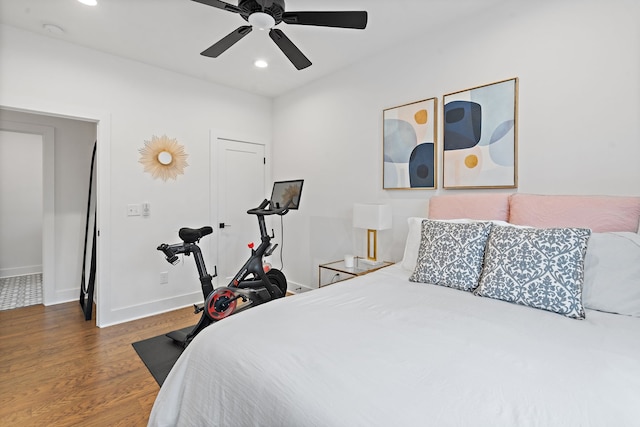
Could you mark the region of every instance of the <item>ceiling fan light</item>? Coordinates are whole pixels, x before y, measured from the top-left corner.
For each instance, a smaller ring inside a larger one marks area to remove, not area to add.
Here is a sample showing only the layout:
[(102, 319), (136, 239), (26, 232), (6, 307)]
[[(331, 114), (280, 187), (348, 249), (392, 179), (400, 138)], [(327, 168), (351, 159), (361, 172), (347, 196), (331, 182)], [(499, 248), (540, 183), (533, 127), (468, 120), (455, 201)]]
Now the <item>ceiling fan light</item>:
[(248, 20), (251, 25), (261, 30), (265, 30), (273, 28), (275, 26), (275, 22), (274, 18), (270, 15), (266, 13), (260, 12), (255, 12), (248, 17)]

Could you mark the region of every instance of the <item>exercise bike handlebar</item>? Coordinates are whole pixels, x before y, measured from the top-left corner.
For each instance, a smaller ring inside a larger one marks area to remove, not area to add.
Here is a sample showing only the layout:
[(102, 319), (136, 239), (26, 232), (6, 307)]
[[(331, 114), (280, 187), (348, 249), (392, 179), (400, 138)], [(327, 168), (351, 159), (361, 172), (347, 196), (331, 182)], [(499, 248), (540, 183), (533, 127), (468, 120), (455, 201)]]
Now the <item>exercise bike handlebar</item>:
[(271, 202), (265, 198), (262, 203), (258, 207), (251, 209), (247, 211), (248, 214), (261, 215), (265, 216), (277, 214), (278, 215), (284, 215), (289, 212), (289, 207), (292, 203), (292, 199), (287, 201), (284, 207), (270, 208)]
[(213, 230), (211, 226), (206, 226), (196, 229), (184, 227), (179, 230), (179, 236), (183, 241), (185, 243), (169, 245), (165, 243), (158, 246), (157, 250), (162, 251), (165, 255), (167, 261), (171, 264), (175, 265), (179, 261), (178, 254), (189, 254), (197, 249), (195, 244), (203, 237), (212, 234)]
[(167, 262), (168, 262), (173, 265), (178, 264), (176, 263), (180, 260), (179, 259), (173, 247), (165, 243), (163, 243), (157, 247), (157, 250), (162, 251), (164, 254), (166, 258)]

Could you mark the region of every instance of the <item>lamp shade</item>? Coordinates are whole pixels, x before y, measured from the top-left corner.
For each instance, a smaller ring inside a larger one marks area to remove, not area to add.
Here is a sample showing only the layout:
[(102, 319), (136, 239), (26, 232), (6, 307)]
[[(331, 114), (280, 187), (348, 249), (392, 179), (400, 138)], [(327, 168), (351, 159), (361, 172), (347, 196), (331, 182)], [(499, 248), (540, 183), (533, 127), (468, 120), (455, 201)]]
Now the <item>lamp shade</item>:
[(353, 211), (353, 227), (374, 230), (381, 230), (390, 229), (392, 226), (392, 210), (390, 205), (380, 204), (354, 204)]

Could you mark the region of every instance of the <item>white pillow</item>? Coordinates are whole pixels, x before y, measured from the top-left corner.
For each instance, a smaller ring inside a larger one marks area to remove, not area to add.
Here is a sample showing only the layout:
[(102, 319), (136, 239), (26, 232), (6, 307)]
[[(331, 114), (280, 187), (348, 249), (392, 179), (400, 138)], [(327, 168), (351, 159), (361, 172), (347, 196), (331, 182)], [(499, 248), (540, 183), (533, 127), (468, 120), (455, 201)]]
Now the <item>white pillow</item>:
[(588, 244), (585, 259), (585, 271), (583, 295), (583, 305), (587, 308), (602, 311), (640, 317), (640, 235), (632, 232), (612, 232), (608, 233), (593, 233)]
[(421, 239), (421, 227), (422, 221), (427, 218), (409, 217), (407, 221), (408, 223), (408, 231), (403, 258), (400, 265), (406, 270), (412, 272), (415, 270), (416, 263)]
[[(415, 217), (408, 217), (408, 231), (403, 258), (400, 265), (407, 271), (414, 272), (416, 265), (420, 245), (422, 237), (422, 221), (429, 218)], [(431, 220), (436, 221), (458, 223), (485, 222), (487, 221), (467, 219), (453, 219), (449, 220)], [(492, 220), (491, 222), (496, 225), (511, 225), (506, 222), (498, 220)]]

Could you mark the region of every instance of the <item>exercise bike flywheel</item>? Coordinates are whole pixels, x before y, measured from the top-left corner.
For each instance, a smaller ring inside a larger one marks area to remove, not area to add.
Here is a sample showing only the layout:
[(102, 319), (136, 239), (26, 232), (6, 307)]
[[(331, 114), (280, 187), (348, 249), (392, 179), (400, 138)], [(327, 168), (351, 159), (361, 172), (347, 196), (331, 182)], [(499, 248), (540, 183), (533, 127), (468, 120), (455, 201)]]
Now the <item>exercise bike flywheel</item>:
[(222, 287), (217, 289), (208, 296), (205, 305), (205, 311), (208, 317), (215, 321), (220, 320), (232, 314), (237, 306), (237, 297), (231, 289), (224, 287)]

